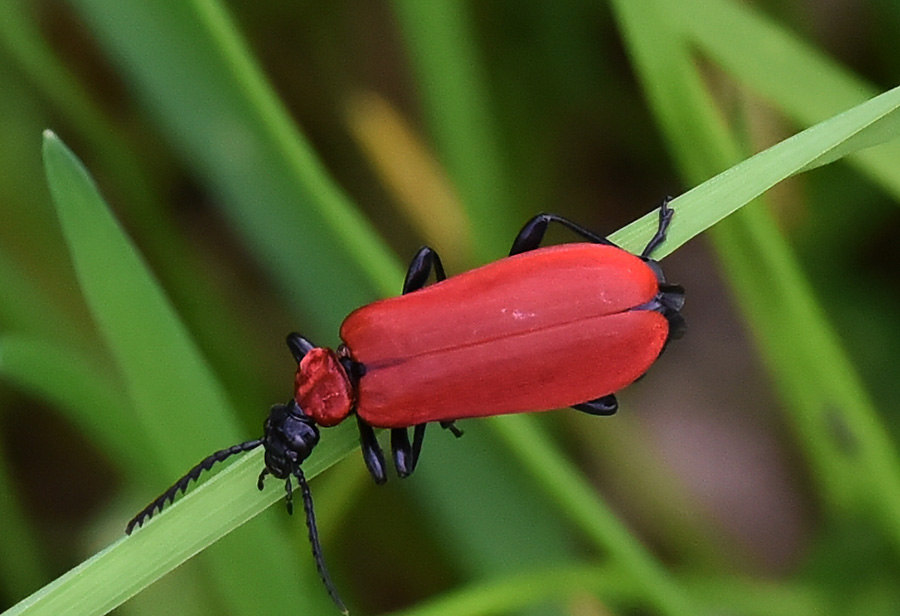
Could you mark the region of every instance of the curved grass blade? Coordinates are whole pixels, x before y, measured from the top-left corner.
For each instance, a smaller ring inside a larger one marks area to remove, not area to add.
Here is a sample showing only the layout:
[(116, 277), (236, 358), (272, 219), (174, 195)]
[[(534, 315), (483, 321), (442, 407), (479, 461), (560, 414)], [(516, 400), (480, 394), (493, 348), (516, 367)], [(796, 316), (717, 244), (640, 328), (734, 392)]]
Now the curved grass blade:
[[(122, 374), (134, 407), (122, 411), (135, 413), (158, 459), (147, 461), (147, 473), (162, 487), (212, 450), (241, 440), (229, 404), (210, 370), (135, 249), (112, 216), (82, 164), (49, 130), (44, 137), (44, 157), (48, 180), (85, 299)], [(257, 525), (229, 539), (217, 557), (206, 561), (234, 613), (254, 613), (262, 601), (286, 611), (304, 603), (318, 607), (321, 594), (314, 573), (304, 576), (273, 525)], [(120, 575), (108, 584), (97, 584), (92, 592), (99, 605), (126, 598), (136, 591), (135, 580), (145, 584), (178, 564), (160, 551), (155, 551), (156, 561), (136, 552), (145, 540), (137, 533), (121, 543), (119, 570), (137, 572), (132, 579)], [(262, 507), (276, 499), (272, 492), (258, 494), (251, 483), (231, 487)], [(195, 532), (206, 535), (203, 516), (193, 522)], [(186, 558), (195, 553), (174, 549), (175, 553)], [(273, 585), (279, 588), (278, 594), (266, 590)], [(69, 580), (82, 579), (83, 570)]]

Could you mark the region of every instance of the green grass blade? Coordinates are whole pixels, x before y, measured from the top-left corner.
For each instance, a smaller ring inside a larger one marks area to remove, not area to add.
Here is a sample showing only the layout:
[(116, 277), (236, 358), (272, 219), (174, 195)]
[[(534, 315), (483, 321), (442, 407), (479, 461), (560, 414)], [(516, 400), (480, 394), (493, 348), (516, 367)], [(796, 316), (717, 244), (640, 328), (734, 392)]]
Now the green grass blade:
[[(839, 507), (875, 511), (900, 548), (900, 462), (891, 441), (787, 246), (768, 215), (755, 209), (726, 222), (711, 236), (730, 270), (728, 278), (748, 315), (778, 383), (825, 498)], [(664, 73), (681, 74), (695, 70), (687, 42), (665, 17), (669, 11), (681, 10), (682, 4), (659, 2), (649, 5), (617, 1), (616, 7), (650, 98), (688, 181), (697, 181), (705, 174), (728, 166), (739, 151), (739, 140), (727, 133), (697, 74), (680, 82), (667, 79)], [(773, 181), (848, 154), (850, 149), (891, 137), (894, 130), (899, 92), (895, 88), (833, 117), (730, 169), (687, 194), (693, 197), (706, 190), (712, 207), (731, 210), (731, 201), (753, 198)], [(694, 129), (688, 135), (670, 120), (680, 117)], [(669, 53), (659, 54), (662, 45)]]
[(23, 273), (22, 268), (16, 266), (6, 254), (0, 254), (0, 286), (4, 291), (0, 296), (0, 324), (5, 330), (24, 331), (36, 334), (46, 332), (48, 322), (54, 323), (53, 334), (63, 337), (73, 337), (74, 332), (77, 331), (75, 322), (70, 316), (61, 310)]
[[(900, 88), (895, 88), (838, 115), (811, 127), (742, 162), (688, 191), (671, 204), (679, 211), (670, 228), (667, 241), (654, 256), (661, 258), (745, 205), (778, 183), (798, 173), (826, 164), (855, 152), (852, 148), (864, 147), (900, 136)], [(652, 234), (657, 224), (656, 213), (650, 213), (610, 237), (629, 250), (638, 250)], [(698, 131), (684, 142), (685, 149), (690, 145), (694, 147), (694, 156), (702, 149), (697, 142)], [(721, 167), (727, 155), (723, 153), (715, 157)], [(705, 150), (711, 152), (718, 147), (709, 143)], [(717, 129), (701, 131), (708, 135)], [(689, 162), (685, 169), (693, 167)], [(737, 151), (733, 144), (730, 149)]]
[[(163, 203), (170, 195), (164, 195), (167, 163), (159, 149), (160, 161), (149, 160), (146, 148), (156, 145), (139, 139), (134, 132), (123, 130), (121, 117), (107, 115), (105, 108), (66, 62), (67, 58), (57, 55), (51, 43), (44, 35), (26, 0), (11, 0), (0, 4), (0, 53), (6, 52), (10, 63), (20, 71), (42, 100), (42, 108), (49, 105), (58, 121), (70, 128), (69, 138), (84, 144), (84, 153), (103, 174), (109, 192), (116, 196), (115, 207), (124, 225), (133, 230), (148, 262), (152, 263), (162, 282), (201, 346), (212, 351), (210, 358), (226, 378), (226, 384), (234, 395), (247, 396), (242, 400), (248, 408), (253, 391), (244, 356), (226, 352), (221, 332), (228, 331), (230, 340), (246, 340), (246, 334), (233, 306), (221, 303), (220, 290), (208, 276), (207, 264), (198, 260), (190, 240), (179, 232), (179, 221), (172, 217), (173, 210)], [(67, 333), (63, 323), (48, 313), (46, 320), (57, 325), (57, 331)], [(56, 251), (63, 243), (50, 240), (48, 248)], [(44, 313), (34, 310), (35, 317), (42, 318)], [(33, 208), (42, 213), (43, 207)]]
[[(119, 228), (80, 161), (49, 131), (44, 138), (44, 158), (50, 187), (84, 296), (123, 376), (137, 417), (159, 459), (146, 464), (157, 484), (166, 485), (210, 451), (240, 441), (229, 403), (185, 330), (132, 245)], [(320, 605), (321, 592), (304, 593), (315, 581), (308, 572), (305, 579), (274, 528), (263, 524), (234, 537), (216, 558), (206, 559), (234, 613), (252, 613), (261, 602), (280, 606), (285, 611), (302, 604)], [(176, 566), (167, 559), (153, 561), (132, 552), (146, 540), (122, 542), (121, 553), (135, 562), (121, 570), (149, 572), (129, 578), (120, 575), (112, 585), (98, 585), (94, 591), (97, 605), (128, 598), (124, 588), (134, 589), (135, 579), (143, 583), (167, 571), (165, 564)], [(256, 494), (252, 482), (231, 488), (252, 494), (246, 497), (262, 505), (273, 493)], [(276, 596), (266, 590), (270, 584), (280, 588)], [(260, 560), (257, 568), (247, 564)], [(102, 601), (95, 593), (104, 593)], [(155, 552), (159, 560), (165, 555)]]
[(30, 392), (61, 410), (69, 420), (92, 438), (111, 459), (140, 474), (140, 469), (144, 467), (149, 449), (135, 421), (123, 416), (122, 409), (130, 406), (121, 384), (98, 359), (72, 347), (24, 334), (8, 334), (0, 336), (0, 377), (22, 390)]
[[(714, 1), (681, 3), (675, 14), (679, 24), (701, 50), (738, 81), (772, 102), (781, 112), (801, 125), (811, 125), (877, 95), (876, 89), (823, 53), (759, 14), (750, 5), (720, 0)], [(900, 157), (900, 141), (883, 145), (878, 151), (862, 151), (850, 161), (861, 161), (860, 170), (900, 195), (900, 173), (896, 162)]]
[(461, 614), (468, 616), (478, 616), (504, 613), (549, 601), (561, 601), (589, 593), (611, 600), (612, 604), (639, 604), (640, 591), (614, 568), (607, 566), (584, 566), (555, 568), (542, 571), (525, 573), (471, 585), (459, 592), (450, 593), (408, 609), (392, 612), (391, 616), (451, 616)]
[(562, 456), (547, 435), (536, 428), (534, 418), (526, 416), (491, 418), (492, 423), (502, 425), (498, 432), (505, 440), (507, 445), (548, 493), (593, 542), (624, 572), (629, 575), (631, 583), (642, 586), (645, 600), (663, 614), (680, 615), (699, 614), (698, 610), (684, 590), (619, 519), (616, 515), (597, 495), (596, 491), (572, 463)]
[[(580, 606), (579, 597), (589, 594), (602, 597), (605, 604), (636, 606), (641, 604), (642, 590), (612, 566), (576, 565), (499, 578), (470, 586), (460, 591), (449, 593), (408, 609), (391, 612), (391, 616), (440, 616), (462, 614), (473, 616), (503, 613), (507, 610), (553, 600), (566, 600), (568, 605)], [(787, 585), (782, 583), (720, 576), (706, 576), (679, 580), (702, 602), (701, 614), (733, 613), (748, 616), (818, 616), (827, 613), (828, 598), (826, 593), (816, 588), (799, 584)]]
[(496, 245), (507, 240), (500, 234), (506, 229), (515, 228), (523, 216), (510, 204), (511, 183), (508, 179), (496, 124), (492, 117), (490, 94), (477, 47), (466, 4), (450, 0), (420, 2), (413, 0), (396, 0), (393, 4), (416, 76), (417, 85), (439, 155), (459, 192), (471, 223), (471, 229), (480, 258), (496, 257)]
[(22, 500), (5, 461), (9, 459), (3, 443), (0, 441), (0, 535), (3, 539), (4, 548), (0, 553), (0, 591), (7, 596), (21, 596), (31, 591), (51, 576), (48, 568), (41, 560), (42, 549), (33, 525), (22, 505)]
[[(195, 489), (130, 537), (123, 537), (102, 551), (5, 612), (3, 616), (84, 616), (107, 613), (154, 581), (283, 497), (281, 482), (271, 482), (264, 492), (258, 493), (253, 487), (262, 464), (262, 451), (257, 451), (244, 456)], [(296, 595), (293, 589), (301, 585), (298, 579), (280, 582), (273, 579), (278, 575), (272, 563), (285, 549), (264, 553), (265, 566), (259, 564), (268, 580), (261, 590), (268, 595)], [(323, 601), (311, 602), (307, 597), (290, 604), (290, 612), (331, 613), (334, 609), (325, 596)], [(314, 476), (337, 459), (329, 456), (319, 456), (305, 466), (308, 476)], [(242, 557), (243, 580), (234, 582), (242, 587), (253, 583), (252, 560)], [(256, 603), (256, 608), (287, 603), (281, 599), (269, 596), (264, 601)], [(345, 449), (352, 448), (354, 439), (350, 431), (344, 431), (348, 438), (340, 439)], [(316, 588), (309, 591), (312, 596), (325, 595), (323, 590)]]
[[(240, 434), (230, 414), (229, 404), (165, 297), (133, 246), (113, 218), (83, 166), (54, 134), (47, 132), (44, 139), (44, 156), (49, 185), (72, 256), (78, 279), (87, 303), (125, 380), (142, 426), (153, 443), (171, 443), (171, 455), (156, 472), (159, 478), (172, 476), (191, 464), (196, 456), (196, 440), (199, 434), (221, 443), (235, 442)], [(201, 418), (203, 412), (214, 412), (218, 417), (212, 424)]]
[(306, 331), (336, 331), (341, 315), (379, 294), (395, 293), (401, 274), (396, 261), (331, 178), (272, 90), (223, 7), (218, 2), (199, 0), (167, 0), (149, 3), (138, 0), (75, 0), (74, 5), (136, 92), (151, 109), (165, 134), (213, 193), (230, 220), (293, 305), (309, 316)]

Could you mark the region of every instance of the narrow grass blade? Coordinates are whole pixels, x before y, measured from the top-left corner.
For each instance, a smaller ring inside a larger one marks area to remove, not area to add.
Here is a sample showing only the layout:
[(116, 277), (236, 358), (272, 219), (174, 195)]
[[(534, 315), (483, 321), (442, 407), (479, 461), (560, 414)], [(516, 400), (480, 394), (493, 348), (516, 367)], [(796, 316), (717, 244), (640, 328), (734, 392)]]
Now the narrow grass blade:
[(72, 3), (151, 112), (168, 138), (211, 191), (225, 214), (294, 306), (309, 318), (308, 331), (335, 331), (342, 315), (378, 294), (395, 293), (401, 271), (395, 259), (333, 180), (270, 86), (222, 4), (203, 0), (165, 0), (150, 3), (137, 0), (76, 0)]
[[(711, 236), (729, 268), (728, 280), (732, 283), (781, 390), (824, 497), (831, 506), (867, 512), (875, 511), (887, 532), (893, 537), (895, 548), (900, 546), (900, 457), (786, 243), (765, 211), (752, 209), (726, 222)], [(656, 113), (688, 181), (699, 181), (703, 176), (732, 164), (740, 149), (739, 141), (723, 124), (697, 73), (689, 51), (689, 37), (665, 17), (683, 8), (683, 4), (661, 1), (650, 3), (615, 2), (617, 13), (629, 38), (631, 50)], [(684, 211), (698, 214), (687, 224), (707, 226), (756, 196), (780, 179), (849, 154), (853, 149), (891, 138), (896, 132), (900, 90), (895, 88), (830, 118), (733, 167), (686, 194)], [(701, 213), (689, 207), (698, 197), (709, 199)], [(689, 135), (671, 120), (677, 117), (695, 129)], [(690, 76), (682, 80), (667, 79), (666, 73)], [(697, 3), (694, 18), (700, 19), (703, 8)], [(782, 74), (783, 79), (806, 79)], [(788, 65), (799, 58), (785, 58)], [(806, 67), (823, 69), (821, 63)]]
[[(274, 482), (260, 495), (253, 487), (262, 464), (262, 452), (256, 451), (238, 460), (192, 491), (156, 519), (130, 537), (123, 537), (102, 551), (5, 612), (3, 616), (85, 616), (106, 614), (148, 585), (283, 497), (283, 487)], [(290, 613), (306, 610), (310, 613), (330, 613), (334, 610), (320, 587), (307, 590), (312, 597), (322, 596), (320, 601), (311, 601), (309, 597), (294, 597)], [(275, 581), (270, 577), (261, 590), (268, 595), (297, 595), (292, 589), (301, 585), (298, 579)], [(310, 463), (308, 475), (315, 475), (337, 458), (322, 456)], [(238, 585), (254, 583), (252, 573), (247, 568), (253, 559), (245, 559), (243, 569), (247, 575)], [(286, 548), (264, 553), (266, 563), (285, 555)], [(283, 600), (270, 596), (255, 606), (280, 604)], [(273, 577), (278, 573), (267, 565), (262, 573)], [(353, 438), (344, 440), (344, 447), (352, 447)]]
[(23, 390), (31, 393), (60, 409), (74, 425), (78, 426), (97, 443), (110, 458), (140, 475), (149, 453), (149, 447), (139, 429), (138, 423), (128, 416), (123, 417), (122, 409), (129, 408), (130, 404), (117, 377), (95, 357), (90, 357), (83, 351), (55, 341), (48, 341), (28, 334), (8, 334), (0, 336), (0, 378)]
[[(133, 409), (159, 460), (148, 460), (148, 473), (163, 487), (211, 451), (247, 439), (239, 437), (230, 406), (217, 382), (135, 249), (114, 220), (82, 164), (49, 130), (44, 137), (44, 158), (50, 187), (85, 299), (122, 374), (133, 403)], [(263, 601), (287, 610), (307, 602), (316, 605), (317, 593), (304, 594), (298, 563), (290, 555), (275, 527), (259, 525), (232, 540), (229, 548), (208, 561), (222, 592), (236, 613), (250, 613)], [(132, 578), (117, 577), (114, 585), (98, 585), (96, 591), (106, 595), (98, 604), (130, 596), (123, 588), (134, 588), (135, 579), (145, 582), (167, 571), (160, 560), (147, 559), (132, 551), (144, 541), (136, 535), (122, 543), (122, 555), (135, 561), (121, 570), (145, 572)], [(271, 494), (257, 494), (251, 482), (231, 488), (250, 495), (246, 497), (262, 505)], [(280, 588), (274, 597), (266, 589), (270, 584)], [(316, 582), (312, 574), (304, 578), (309, 587)], [(158, 551), (153, 553), (160, 559), (165, 555)], [(169, 567), (177, 565), (166, 557)], [(254, 559), (262, 564), (253, 568)], [(203, 525), (202, 517), (194, 525)]]
[[(660, 259), (765, 192), (776, 184), (796, 174), (834, 161), (857, 151), (853, 148), (867, 147), (900, 136), (900, 86), (882, 94), (811, 127), (778, 144), (749, 158), (690, 190), (675, 200), (672, 205), (679, 213), (671, 225), (667, 241), (655, 255)], [(637, 250), (657, 225), (656, 213), (650, 213), (611, 236), (616, 241), (628, 249)], [(696, 134), (685, 145), (698, 146)], [(713, 151), (716, 146), (707, 145), (706, 150)], [(719, 156), (720, 167), (725, 158)]]
[(438, 152), (460, 195), (469, 217), (476, 250), (482, 250), (481, 259), (497, 253), (486, 251), (499, 242), (498, 231), (515, 227), (521, 216), (509, 200), (514, 191), (509, 180), (492, 110), (487, 77), (483, 72), (467, 5), (449, 0), (418, 2), (414, 0), (396, 0), (393, 4), (417, 78), (418, 87)]

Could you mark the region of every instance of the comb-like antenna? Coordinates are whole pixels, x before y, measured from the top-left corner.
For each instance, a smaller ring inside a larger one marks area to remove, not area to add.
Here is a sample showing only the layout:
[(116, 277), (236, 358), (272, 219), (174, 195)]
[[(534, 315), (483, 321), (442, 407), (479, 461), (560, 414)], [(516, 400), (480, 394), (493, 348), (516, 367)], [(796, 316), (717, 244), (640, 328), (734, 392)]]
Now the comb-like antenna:
[(153, 516), (157, 511), (161, 511), (167, 503), (172, 503), (176, 497), (178, 492), (185, 492), (190, 481), (197, 480), (202, 471), (208, 471), (215, 464), (225, 460), (233, 455), (251, 450), (263, 444), (263, 439), (257, 439), (235, 445), (231, 447), (216, 452), (210, 455), (190, 470), (179, 480), (134, 517), (126, 526), (126, 534), (130, 535), (136, 527), (142, 526), (144, 522)]
[[(302, 498), (313, 556), (320, 576), (330, 597), (341, 612), (347, 616), (349, 612), (339, 595), (328, 573), (322, 553), (322, 548), (319, 540), (311, 493), (302, 470), (297, 466), (293, 470), (301, 491)], [(290, 480), (288, 479), (287, 489), (290, 490)], [(290, 496), (287, 500), (290, 504)]]

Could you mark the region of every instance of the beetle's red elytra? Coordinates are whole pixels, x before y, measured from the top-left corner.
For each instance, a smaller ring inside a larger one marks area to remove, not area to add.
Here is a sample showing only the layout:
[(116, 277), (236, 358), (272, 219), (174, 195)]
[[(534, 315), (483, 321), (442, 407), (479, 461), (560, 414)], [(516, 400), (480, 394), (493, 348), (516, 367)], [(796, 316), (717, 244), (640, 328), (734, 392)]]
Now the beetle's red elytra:
[[(605, 238), (555, 214), (539, 214), (526, 223), (514, 241), (508, 257), (447, 279), (437, 252), (426, 246), (411, 261), (400, 296), (373, 302), (354, 311), (344, 321), (339, 332), (343, 343), (335, 350), (317, 346), (298, 334), (290, 334), (286, 341), (298, 365), (292, 400), (272, 407), (264, 425), (264, 436), (209, 455), (127, 524), (128, 535), (217, 462), (263, 445), (266, 463), (257, 483), (262, 490), (266, 474), (285, 480), (287, 507), (292, 511), (292, 476), (300, 486), (315, 561), (329, 594), (340, 609), (347, 612), (330, 579), (321, 554), (311, 496), (301, 466), (320, 439), (318, 427), (335, 426), (351, 415), (356, 416), (364, 462), (377, 484), (387, 480), (386, 462), (373, 428), (390, 428), (392, 457), (399, 477), (409, 476), (416, 468), (427, 424), (435, 422), (461, 436), (454, 422), (460, 419), (570, 407), (594, 415), (613, 415), (619, 406), (614, 394), (642, 376), (673, 338), (680, 337), (685, 325), (680, 313), (684, 300), (683, 287), (667, 283), (652, 253), (663, 242), (674, 212), (665, 199), (659, 211), (659, 228), (640, 255), (630, 254)], [(547, 247), (539, 247), (550, 223), (561, 225), (582, 238), (583, 242)], [(433, 271), (437, 282), (426, 287)], [(412, 442), (407, 428), (414, 428)]]
[[(377, 428), (402, 428), (424, 423), (566, 407), (614, 393), (640, 377), (659, 354), (669, 334), (668, 321), (657, 311), (632, 309), (650, 302), (658, 292), (658, 281), (650, 268), (637, 257), (614, 247), (584, 243), (541, 248), (492, 263), (406, 295), (378, 301), (355, 310), (345, 320), (340, 331), (348, 357), (366, 368), (356, 388), (356, 414), (364, 421)], [(302, 365), (296, 381), (323, 379), (321, 375), (304, 371)], [(328, 426), (313, 413), (307, 411), (318, 423)]]

